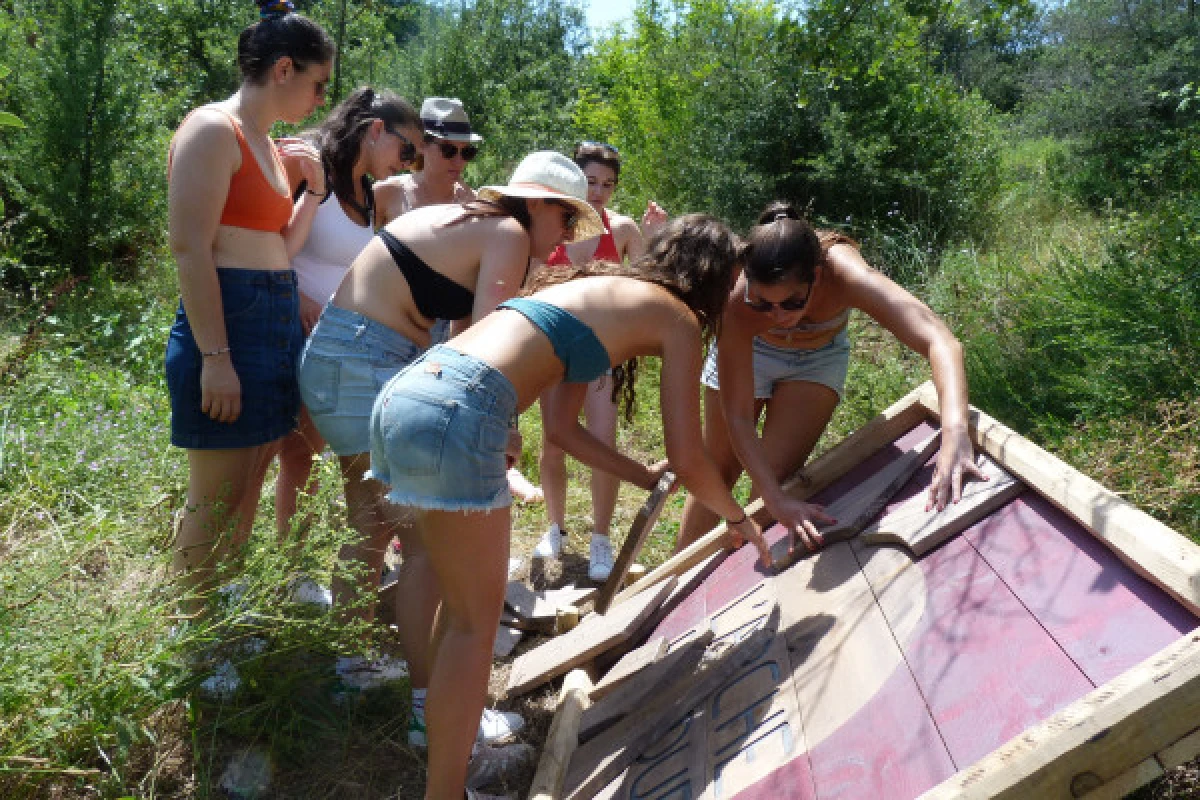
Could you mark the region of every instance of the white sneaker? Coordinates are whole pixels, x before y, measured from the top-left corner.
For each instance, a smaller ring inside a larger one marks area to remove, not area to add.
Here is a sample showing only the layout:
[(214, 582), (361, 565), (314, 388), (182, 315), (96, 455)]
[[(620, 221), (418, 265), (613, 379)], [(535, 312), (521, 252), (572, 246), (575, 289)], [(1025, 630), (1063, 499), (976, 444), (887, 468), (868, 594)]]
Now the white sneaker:
[(335, 664), (335, 671), (342, 685), (347, 688), (362, 691), (367, 691), (381, 688), (387, 684), (407, 678), (409, 674), (407, 664), (404, 660), (384, 655), (370, 659), (360, 656), (339, 657)]
[(535, 751), (530, 745), (523, 743), (494, 747), (479, 745), (474, 746), (468, 766), (465, 784), (468, 789), (476, 789), (495, 783), (512, 781), (520, 772), (533, 764), (535, 757)]
[(466, 788), (466, 800), (512, 800), (512, 795), (499, 795), (485, 794), (471, 788)]
[(524, 720), (520, 715), (514, 712), (507, 712), (484, 708), (476, 740), (478, 744), (493, 745), (510, 740), (524, 727)]
[(589, 558), (589, 569), (588, 573), (589, 579), (595, 582), (602, 582), (608, 580), (614, 565), (614, 558), (610, 537), (593, 534), (590, 539)]
[(519, 557), (510, 557), (508, 564), (508, 578), (511, 580), (518, 574), (523, 565), (523, 560)]
[(552, 524), (534, 548), (533, 555), (534, 558), (548, 559), (555, 559), (559, 558), (562, 549), (563, 531), (557, 524)]

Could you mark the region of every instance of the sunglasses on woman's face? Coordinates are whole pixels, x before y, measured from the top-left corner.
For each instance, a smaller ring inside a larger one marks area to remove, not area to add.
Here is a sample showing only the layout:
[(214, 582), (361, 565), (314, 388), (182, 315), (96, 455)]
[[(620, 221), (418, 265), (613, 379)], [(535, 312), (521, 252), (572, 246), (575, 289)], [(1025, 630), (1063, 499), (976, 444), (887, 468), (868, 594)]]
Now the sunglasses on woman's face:
[(470, 144), (459, 146), (447, 141), (434, 139), (428, 136), (426, 142), (436, 142), (443, 158), (447, 160), (452, 160), (456, 155), (460, 155), (465, 162), (469, 162), (475, 158), (479, 151), (477, 146)]
[(415, 144), (402, 134), (389, 125), (385, 123), (383, 130), (387, 133), (400, 139), (402, 144), (399, 155), (401, 160), (405, 162), (413, 162), (416, 158), (417, 152)]
[(563, 218), (563, 227), (568, 236), (574, 238), (575, 230), (581, 216), (571, 205), (555, 200), (548, 201), (562, 210)]
[(781, 301), (775, 302), (762, 299), (752, 299), (749, 294), (749, 285), (747, 284), (744, 290), (743, 302), (753, 311), (763, 313), (769, 312), (776, 308), (782, 311), (789, 312), (801, 311), (806, 307), (811, 295), (811, 284), (807, 293), (801, 298), (791, 297)]

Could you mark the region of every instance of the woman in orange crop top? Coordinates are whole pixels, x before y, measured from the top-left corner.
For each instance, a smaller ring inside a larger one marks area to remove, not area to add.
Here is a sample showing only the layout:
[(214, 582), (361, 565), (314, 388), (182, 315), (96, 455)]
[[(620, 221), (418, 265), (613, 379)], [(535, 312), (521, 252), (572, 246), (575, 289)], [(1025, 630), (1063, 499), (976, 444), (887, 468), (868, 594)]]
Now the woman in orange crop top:
[[(928, 502), (939, 509), (960, 499), (962, 484), (970, 476), (982, 478), (967, 431), (967, 387), (962, 346), (944, 322), (919, 299), (867, 264), (852, 239), (832, 232), (817, 232), (787, 203), (773, 203), (765, 209), (747, 237), (742, 272), (727, 300), (718, 342), (711, 348), (702, 377), (705, 397), (704, 445), (731, 487), (744, 468), (771, 515), (791, 532), (793, 542), (813, 551), (823, 544), (816, 522), (833, 522), (820, 506), (793, 499), (782, 489), (782, 482), (804, 464), (837, 407), (844, 387), (850, 348), (846, 330), (851, 309), (863, 311), (929, 362), (941, 409), (942, 439)], [(688, 497), (676, 546), (681, 550), (716, 524), (716, 517)], [(758, 431), (759, 416), (764, 417), (761, 436)]]
[[(558, 247), (545, 262), (551, 267), (581, 264), (596, 260), (620, 263), (636, 261), (645, 250), (641, 229), (632, 218), (606, 210), (619, 178), (621, 163), (618, 149), (606, 143), (585, 141), (576, 146), (574, 160), (588, 178), (588, 201), (601, 217), (606, 231), (599, 237)], [(585, 385), (565, 384), (552, 390), (541, 402), (543, 418), (553, 414), (574, 420), (583, 410), (588, 433), (612, 446), (616, 442), (617, 407), (612, 396), (612, 378), (605, 376)], [(546, 439), (544, 425), (541, 456), (539, 466), (550, 525), (535, 548), (534, 557), (556, 558), (560, 555), (565, 528), (567, 476), (564, 450)], [(620, 484), (615, 476), (593, 468), (590, 485), (593, 511), (593, 528), (589, 543), (589, 578), (594, 581), (605, 581), (612, 569), (613, 557), (609, 535)], [(666, 221), (666, 213), (651, 200), (642, 219), (642, 226), (655, 230)]]
[[(332, 41), (320, 26), (295, 12), (287, 0), (259, 0), (260, 20), (242, 31), (238, 43), (238, 62), (243, 81), (238, 91), (226, 100), (194, 110), (183, 122), (172, 140), (169, 161), (169, 242), (178, 267), (181, 300), (167, 346), (165, 365), (171, 404), (171, 441), (188, 452), (188, 495), (173, 552), (173, 569), (189, 593), (184, 607), (197, 608), (201, 590), (210, 587), (228, 553), (248, 538), (266, 466), (283, 436), (294, 427), (299, 400), (294, 369), (302, 343), (295, 274), (289, 267), (289, 236), (293, 205), (284, 170), (268, 133), (276, 121), (300, 122), (322, 103), (334, 53)], [(323, 173), (315, 163), (305, 166), (309, 194), (300, 203), (317, 203), (326, 191)]]

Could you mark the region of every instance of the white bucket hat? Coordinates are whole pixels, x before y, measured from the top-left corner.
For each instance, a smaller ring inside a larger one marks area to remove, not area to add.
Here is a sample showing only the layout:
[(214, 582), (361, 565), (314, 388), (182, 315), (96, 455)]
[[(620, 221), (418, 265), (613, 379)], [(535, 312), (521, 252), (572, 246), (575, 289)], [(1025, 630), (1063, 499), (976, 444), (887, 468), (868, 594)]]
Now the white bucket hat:
[(577, 213), (577, 220), (571, 241), (591, 238), (603, 234), (604, 226), (598, 214), (586, 200), (588, 187), (586, 176), (574, 162), (560, 153), (553, 151), (537, 151), (526, 156), (513, 172), (507, 185), (482, 187), (478, 192), (480, 199), (493, 201), (502, 196), (529, 198), (554, 199), (569, 204)]
[(473, 132), (467, 115), (460, 100), (456, 98), (432, 97), (424, 100), (420, 110), (420, 117), (426, 134), (449, 141), (477, 143), (483, 141), (483, 137)]

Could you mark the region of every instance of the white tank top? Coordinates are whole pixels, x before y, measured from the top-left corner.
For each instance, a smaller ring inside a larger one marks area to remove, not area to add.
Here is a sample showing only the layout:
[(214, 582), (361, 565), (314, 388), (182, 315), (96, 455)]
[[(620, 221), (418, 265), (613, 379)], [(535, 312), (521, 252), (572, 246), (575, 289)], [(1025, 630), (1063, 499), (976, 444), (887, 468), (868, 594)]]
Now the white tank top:
[(344, 275), (360, 252), (372, 239), (375, 230), (370, 226), (360, 226), (347, 216), (336, 196), (331, 195), (316, 211), (310, 232), (304, 245), (292, 260), (292, 266), (297, 274), (300, 291), (323, 307), (336, 291)]

